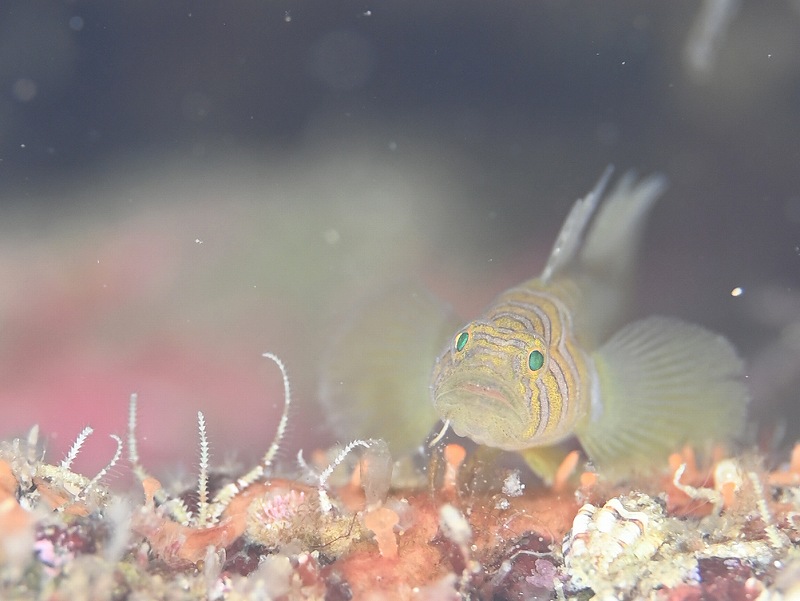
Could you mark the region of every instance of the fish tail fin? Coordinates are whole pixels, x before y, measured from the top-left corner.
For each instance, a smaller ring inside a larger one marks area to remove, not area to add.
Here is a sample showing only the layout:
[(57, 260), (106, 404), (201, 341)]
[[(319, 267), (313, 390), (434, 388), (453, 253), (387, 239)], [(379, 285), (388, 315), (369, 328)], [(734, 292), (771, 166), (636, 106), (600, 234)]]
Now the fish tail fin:
[(589, 413), (575, 431), (590, 458), (612, 476), (634, 472), (662, 464), (670, 454), (686, 443), (702, 448), (705, 443), (724, 441), (741, 433), (749, 395), (743, 381), (743, 364), (732, 346), (724, 337), (699, 326), (671, 318), (651, 317), (625, 326), (593, 355), (598, 387)]

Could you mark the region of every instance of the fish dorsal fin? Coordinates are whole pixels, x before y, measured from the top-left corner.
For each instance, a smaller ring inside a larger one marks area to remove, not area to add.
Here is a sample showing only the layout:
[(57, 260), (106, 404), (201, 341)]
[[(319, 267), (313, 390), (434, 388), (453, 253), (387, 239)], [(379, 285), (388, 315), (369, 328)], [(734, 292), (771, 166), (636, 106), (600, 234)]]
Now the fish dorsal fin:
[(664, 465), (668, 455), (685, 444), (700, 445), (710, 442), (723, 442), (741, 433), (749, 395), (743, 381), (743, 365), (732, 346), (725, 338), (702, 327), (676, 319), (655, 316), (632, 323), (622, 329), (593, 355), (597, 380), (591, 411), (575, 430), (589, 457), (609, 475), (615, 476)]
[(633, 172), (627, 172), (606, 195), (586, 233), (585, 238), (575, 258), (569, 266), (568, 276), (577, 283), (582, 295), (581, 305), (576, 306), (575, 322), (581, 333), (583, 344), (593, 347), (608, 339), (626, 320), (636, 257), (648, 215), (666, 186), (666, 179), (660, 175), (652, 175), (639, 181)]
[(595, 210), (613, 171), (613, 166), (609, 165), (603, 173), (592, 191), (586, 196), (576, 201), (563, 225), (555, 242), (541, 277), (542, 282), (547, 283), (556, 275), (563, 271), (568, 264), (574, 259), (582, 240), (585, 229)]
[(666, 188), (666, 178), (660, 175), (652, 175), (637, 183), (634, 172), (627, 172), (607, 196), (587, 234), (579, 259), (579, 269), (615, 287), (625, 286), (630, 276), (646, 219), (655, 203)]

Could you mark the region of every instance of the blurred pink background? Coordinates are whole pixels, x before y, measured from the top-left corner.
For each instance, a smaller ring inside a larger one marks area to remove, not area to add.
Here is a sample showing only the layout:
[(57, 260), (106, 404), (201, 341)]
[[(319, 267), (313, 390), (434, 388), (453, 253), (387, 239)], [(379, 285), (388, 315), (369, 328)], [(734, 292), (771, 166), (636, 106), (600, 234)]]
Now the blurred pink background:
[(110, 433), (125, 435), (129, 394), (138, 391), (140, 451), (146, 466), (196, 465), (196, 411), (205, 411), (214, 462), (234, 454), (250, 462), (268, 447), (283, 403), (280, 373), (261, 353), (271, 350), (285, 360), (296, 395), (284, 457), (335, 441), (317, 397), (320, 362), (342, 323), (355, 318), (359, 302), (402, 280), (421, 282), (468, 319), (502, 290), (539, 272), (571, 203), (589, 190), (606, 165), (666, 174), (671, 187), (654, 211), (641, 254), (636, 316), (659, 312), (701, 323), (730, 337), (750, 364), (754, 418), (785, 428), (787, 441), (800, 436), (800, 211), (799, 140), (800, 14), (795, 3), (730, 3), (712, 37), (702, 38), (702, 11), (697, 3), (561, 2), (497, 5), (476, 0), (386, 2), (365, 7), (314, 0), (290, 5), (252, 0), (226, 5), (143, 2), (122, 5), (103, 2), (35, 3), (13, 0), (5, 4), (0, 32), (0, 437), (18, 436), (40, 423), (51, 461), (58, 462), (84, 425), (96, 428), (75, 468), (93, 474), (114, 453)]

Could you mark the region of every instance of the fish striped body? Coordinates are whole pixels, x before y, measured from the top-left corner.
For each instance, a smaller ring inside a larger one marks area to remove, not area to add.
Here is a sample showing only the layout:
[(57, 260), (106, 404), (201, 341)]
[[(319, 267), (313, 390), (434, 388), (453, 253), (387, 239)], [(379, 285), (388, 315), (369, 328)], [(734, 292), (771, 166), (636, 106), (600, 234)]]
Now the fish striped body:
[(573, 310), (564, 299), (568, 299), (565, 282), (551, 291), (539, 285), (536, 279), (503, 293), (487, 312), (490, 321), (500, 327), (514, 324), (523, 331), (538, 332), (547, 352), (537, 378), (528, 378), (525, 394), (526, 401), (531, 408), (536, 426), (530, 428), (531, 436), (542, 444), (558, 442), (571, 434), (579, 418), (583, 417), (589, 402), (593, 371), (590, 367), (590, 359), (581, 349), (576, 339), (572, 321)]
[(532, 467), (547, 479), (552, 478), (558, 454), (553, 447), (574, 434), (593, 461), (613, 472), (631, 471), (666, 455), (681, 444), (728, 438), (740, 430), (748, 395), (741, 381), (742, 365), (731, 345), (722, 337), (697, 326), (674, 319), (654, 317), (630, 324), (614, 334), (624, 317), (632, 267), (646, 216), (663, 189), (661, 178), (650, 178), (636, 184), (631, 175), (621, 179), (583, 236), (610, 174), (608, 170), (593, 191), (575, 204), (560, 233), (542, 275), (502, 293), (481, 316), (458, 331), (435, 363), (431, 387), (434, 408), (456, 433), (490, 447), (522, 452)]

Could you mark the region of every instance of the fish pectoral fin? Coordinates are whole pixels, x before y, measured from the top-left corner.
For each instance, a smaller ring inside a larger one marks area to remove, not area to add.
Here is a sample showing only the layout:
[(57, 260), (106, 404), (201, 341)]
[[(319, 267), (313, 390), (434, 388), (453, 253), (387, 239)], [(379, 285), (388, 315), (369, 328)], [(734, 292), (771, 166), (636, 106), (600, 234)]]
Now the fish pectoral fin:
[(382, 291), (357, 308), (333, 338), (325, 341), (327, 349), (321, 362), (319, 377), (319, 397), (327, 419), (337, 436), (342, 440), (353, 439), (380, 438), (386, 440), (394, 457), (414, 453), (438, 419), (430, 398), (430, 373), (437, 356), (461, 323), (445, 304), (432, 295), (422, 285), (412, 281), (398, 284)]
[(547, 486), (553, 485), (557, 471), (564, 461), (566, 457), (575, 446), (567, 444), (559, 444), (551, 446), (535, 447), (520, 451), (521, 455), (530, 469), (545, 482)]
[(671, 318), (651, 317), (625, 326), (593, 355), (600, 390), (600, 402), (576, 428), (576, 433), (588, 455), (601, 470), (615, 476), (664, 465), (669, 454), (684, 444), (702, 445), (714, 441), (721, 442), (740, 433), (749, 396), (743, 381), (743, 364), (732, 346), (724, 337), (699, 326)]

